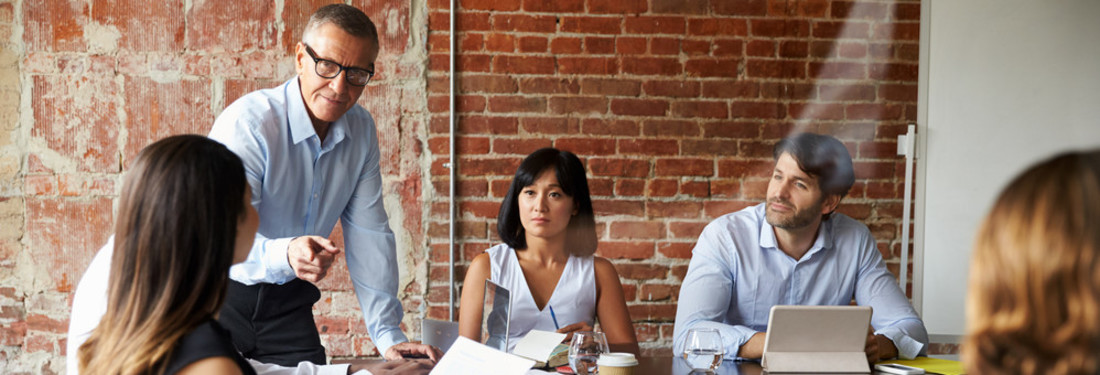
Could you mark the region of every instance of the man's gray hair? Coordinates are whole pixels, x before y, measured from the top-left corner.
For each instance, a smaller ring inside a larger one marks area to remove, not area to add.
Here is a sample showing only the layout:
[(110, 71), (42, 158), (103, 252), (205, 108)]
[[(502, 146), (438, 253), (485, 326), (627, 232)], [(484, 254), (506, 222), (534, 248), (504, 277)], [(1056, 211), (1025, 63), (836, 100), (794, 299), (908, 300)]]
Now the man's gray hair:
[(378, 47), (378, 34), (375, 25), (365, 13), (353, 6), (342, 4), (331, 4), (322, 7), (315, 11), (311, 16), (303, 31), (302, 40), (307, 43), (312, 42), (312, 33), (323, 24), (333, 24), (345, 32), (355, 37), (369, 40), (377, 51)]

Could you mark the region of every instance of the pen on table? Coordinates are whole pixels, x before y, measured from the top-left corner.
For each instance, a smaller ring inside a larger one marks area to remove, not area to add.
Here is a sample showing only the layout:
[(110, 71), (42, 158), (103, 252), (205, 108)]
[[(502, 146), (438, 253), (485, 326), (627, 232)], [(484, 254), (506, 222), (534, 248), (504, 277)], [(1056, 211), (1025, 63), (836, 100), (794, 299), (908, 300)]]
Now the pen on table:
[(548, 305), (549, 310), (556, 329), (560, 329), (560, 327), (556, 318), (556, 316), (552, 307)]

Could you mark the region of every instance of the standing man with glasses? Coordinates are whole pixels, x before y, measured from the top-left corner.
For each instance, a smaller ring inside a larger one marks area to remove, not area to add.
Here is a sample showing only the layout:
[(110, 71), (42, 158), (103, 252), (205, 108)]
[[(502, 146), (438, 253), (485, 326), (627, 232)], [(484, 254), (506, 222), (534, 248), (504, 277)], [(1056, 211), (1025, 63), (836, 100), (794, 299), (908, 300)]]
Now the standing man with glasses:
[(374, 74), (374, 64), (379, 52), (377, 31), (371, 20), (357, 8), (335, 3), (318, 9), (311, 17), (296, 48), (295, 61), (297, 76), (278, 87), (249, 93), (228, 106), (216, 120), (209, 136), (223, 143), (243, 159), (252, 192), (252, 201), (262, 221), (247, 260), (231, 268), (229, 293), (219, 318), (244, 356), (264, 362), (293, 366), (300, 361), (326, 363), (326, 356), (313, 317), (312, 306), (321, 296), (315, 284), (324, 278), (341, 250), (327, 239), (339, 218), (343, 229), (348, 267), (370, 337), (387, 360), (424, 355), (434, 360), (442, 354), (432, 346), (410, 343), (399, 327), (404, 311), (396, 296), (398, 283), (395, 240), (383, 204), (379, 144), (374, 120), (368, 111), (355, 103)]

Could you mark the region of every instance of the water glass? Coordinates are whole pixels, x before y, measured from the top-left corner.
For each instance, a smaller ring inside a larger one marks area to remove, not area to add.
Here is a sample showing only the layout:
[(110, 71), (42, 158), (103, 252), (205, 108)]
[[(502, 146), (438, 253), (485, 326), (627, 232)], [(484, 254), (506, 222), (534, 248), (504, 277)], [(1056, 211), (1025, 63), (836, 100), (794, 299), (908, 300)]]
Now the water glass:
[(569, 347), (569, 360), (570, 366), (576, 375), (587, 375), (596, 373), (597, 364), (600, 354), (609, 352), (605, 335), (601, 332), (584, 331), (574, 332), (572, 340)]
[(719, 333), (716, 329), (706, 328), (693, 328), (688, 331), (684, 349), (683, 358), (691, 369), (693, 373), (697, 372), (712, 373), (721, 365), (724, 353), (724, 346)]

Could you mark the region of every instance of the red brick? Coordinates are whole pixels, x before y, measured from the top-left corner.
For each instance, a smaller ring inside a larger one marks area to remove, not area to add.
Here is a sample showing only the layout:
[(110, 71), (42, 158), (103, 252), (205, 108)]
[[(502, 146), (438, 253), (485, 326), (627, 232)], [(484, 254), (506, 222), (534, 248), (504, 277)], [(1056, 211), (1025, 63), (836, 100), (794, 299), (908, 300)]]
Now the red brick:
[(629, 55), (644, 54), (647, 50), (647, 41), (645, 38), (629, 37), (620, 37), (616, 39), (616, 52), (621, 55)]
[(640, 131), (640, 127), (635, 121), (629, 120), (621, 120), (597, 118), (589, 118), (583, 120), (581, 126), (582, 126), (581, 133), (589, 135), (629, 136), (637, 136)]
[(713, 101), (678, 101), (672, 103), (671, 111), (671, 115), (678, 117), (689, 118), (700, 118), (723, 119), (728, 117), (727, 106), (725, 102)]
[(738, 75), (739, 67), (738, 69), (739, 60), (726, 58), (707, 58), (693, 58), (688, 60), (685, 64), (684, 70), (689, 76), (708, 77), (727, 77), (732, 78)]
[(888, 101), (917, 102), (917, 86), (914, 84), (880, 84), (878, 87), (878, 95), (883, 99)]
[(665, 114), (669, 106), (668, 102), (664, 100), (646, 99), (620, 99), (612, 99), (610, 107), (613, 114), (628, 116), (661, 116)]
[(513, 154), (525, 156), (541, 148), (551, 147), (552, 143), (549, 139), (541, 139), (523, 138), (519, 139), (505, 138), (493, 139), (493, 145), (492, 149), (494, 154)]
[(860, 59), (866, 57), (868, 53), (868, 48), (866, 43), (858, 42), (860, 43), (841, 43), (840, 48), (839, 55), (843, 58), (856, 59)]
[(615, 50), (615, 39), (608, 37), (585, 37), (584, 40), (585, 51), (589, 54), (613, 54)]
[(492, 52), (513, 52), (515, 49), (515, 35), (499, 33), (491, 33), (493, 34), (488, 34), (485, 40), (485, 50)]
[[(619, 221), (610, 223), (609, 232), (610, 238), (617, 239), (660, 239), (665, 237), (664, 223), (657, 221)], [(649, 255), (652, 255), (652, 243), (649, 243)]]
[(632, 319), (635, 320), (660, 321), (670, 321), (674, 320), (676, 311), (676, 305), (672, 304), (646, 304), (642, 305), (636, 305), (628, 306), (628, 310)]
[(556, 54), (576, 54), (582, 52), (582, 41), (580, 38), (568, 37), (557, 37), (552, 39), (550, 43), (551, 53)]
[(31, 137), (43, 140), (48, 147), (75, 162), (78, 170), (92, 172), (119, 172), (117, 137), (118, 129), (114, 97), (102, 94), (119, 92), (113, 80), (106, 78), (34, 76), (31, 95), (37, 99), (32, 102), (33, 115), (36, 120), (31, 130)]
[(35, 1), (24, 4), (23, 13), (24, 38), (28, 51), (82, 51), (86, 49), (84, 27), (88, 23), (89, 15), (89, 6), (86, 2), (56, 1)]
[(542, 134), (561, 134), (574, 133), (579, 128), (579, 124), (575, 119), (557, 118), (523, 118), (523, 128), (527, 133)]
[(126, 146), (122, 157), (126, 165), (145, 146), (168, 136), (180, 134), (206, 134), (214, 119), (209, 101), (210, 88), (206, 80), (180, 80), (169, 83), (160, 83), (148, 78), (126, 76), (124, 82), (125, 102), (142, 104), (126, 106), (127, 119), (126, 128), (128, 133)]
[(856, 203), (842, 202), (837, 209), (837, 211), (857, 220), (863, 221), (869, 218), (871, 213), (871, 206), (867, 204), (860, 204)]
[(617, 264), (615, 267), (621, 278), (631, 280), (661, 280), (667, 278), (669, 271), (669, 267), (649, 264), (631, 263), (625, 264)]
[(789, 109), (790, 117), (795, 119), (816, 120), (839, 120), (845, 118), (844, 107), (843, 103), (808, 102), (810, 103), (792, 103), (788, 105)]
[(575, 79), (569, 78), (547, 77), (522, 77), (518, 81), (520, 92), (535, 94), (575, 94), (580, 92), (580, 83)]
[(768, 0), (741, 0), (739, 1), (722, 1), (712, 2), (713, 9), (715, 14), (737, 16), (762, 16), (767, 14), (768, 10)]
[(872, 101), (876, 99), (875, 87), (872, 85), (866, 85), (848, 84), (846, 85), (821, 85), (818, 89), (820, 93), (820, 97), (822, 101)]
[[(847, 123), (832, 123), (822, 124), (819, 128), (820, 133), (833, 135), (843, 140), (869, 140), (874, 138), (875, 134), (875, 124), (871, 123), (863, 123), (849, 122)], [(856, 152), (850, 143), (845, 143), (849, 148), (850, 153)]]
[(636, 0), (632, 1), (612, 0), (588, 0), (588, 10), (592, 13), (629, 14), (645, 13), (648, 9), (646, 1), (640, 1)]
[(812, 36), (816, 38), (827, 39), (866, 39), (870, 37), (870, 24), (866, 22), (849, 20), (847, 21), (816, 21), (812, 23)]
[(546, 98), (542, 97), (501, 96), (490, 97), (488, 108), (490, 112), (506, 113), (525, 112), (530, 113), (545, 112), (547, 109), (547, 103)]
[(26, 200), (26, 240), (29, 246), (42, 251), (47, 256), (35, 258), (35, 262), (42, 270), (48, 270), (52, 289), (62, 292), (71, 292), (73, 288), (97, 249), (105, 242), (110, 233), (101, 229), (112, 227), (111, 202), (110, 198), (87, 198), (77, 201), (61, 198), (50, 198), (42, 199), (32, 198)]
[[(680, 40), (675, 38), (653, 38), (650, 42), (650, 50), (652, 55), (679, 55), (681, 50), (680, 47)], [(735, 50), (736, 48), (735, 54), (740, 54), (740, 42), (736, 41), (724, 41), (736, 44)]]
[(607, 98), (595, 96), (597, 97), (551, 97), (549, 100), (549, 107), (550, 111), (555, 113), (576, 114), (601, 114), (607, 112), (608, 104)]
[(276, 40), (275, 17), (275, 3), (263, 0), (240, 0), (242, 1), (224, 2), (213, 1), (196, 3), (189, 8), (187, 16), (185, 41), (188, 50), (219, 52), (224, 51), (236, 52), (255, 49), (264, 49), (274, 47)]
[[(727, 201), (719, 200), (710, 200), (705, 203), (704, 212), (706, 218), (713, 218), (730, 213), (739, 211), (743, 209), (759, 203), (754, 201), (731, 200)], [(744, 197), (748, 199), (761, 199), (764, 197), (759, 197)]]
[(754, 102), (736, 101), (731, 104), (730, 110), (732, 118), (756, 118), (760, 119), (775, 118), (781, 118), (785, 115), (785, 111), (781, 104), (772, 102)]
[(754, 59), (749, 59), (746, 64), (746, 72), (749, 77), (801, 79), (806, 77), (806, 69), (807, 63), (803, 61), (786, 60)]
[[(450, 26), (450, 13), (445, 11), (432, 11), (430, 10), (428, 14), (428, 24), (431, 30), (440, 32), (429, 33), (429, 49), (435, 51), (449, 51), (450, 37), (445, 33), (449, 32)], [(439, 47), (432, 48), (433, 43)]]
[(884, 20), (887, 15), (887, 4), (883, 3), (876, 3), (860, 1), (832, 1), (831, 18), (850, 20), (855, 19)]
[(689, 35), (700, 36), (715, 36), (719, 35), (734, 36), (748, 36), (748, 24), (745, 19), (723, 18), (694, 18), (689, 21), (687, 27)]
[(674, 179), (650, 179), (647, 188), (647, 196), (654, 197), (671, 197), (676, 195), (678, 191), (678, 182)]
[(910, 21), (920, 21), (920, 4), (916, 2), (911, 3), (899, 3), (891, 4), (890, 12), (893, 20)]
[(711, 49), (712, 45), (709, 41), (701, 40), (683, 40), (681, 44), (681, 48), (683, 52), (690, 56), (705, 55), (709, 53)]
[(816, 63), (810, 63), (810, 76), (820, 79), (862, 79), (867, 78), (867, 65), (860, 63), (850, 63), (838, 62)]
[(619, 179), (615, 181), (614, 192), (615, 196), (630, 196), (637, 197), (644, 196), (645, 192), (645, 181), (638, 179)]
[(678, 141), (667, 139), (622, 139), (618, 141), (619, 145), (619, 152), (622, 154), (638, 154), (650, 156), (665, 155), (675, 155), (679, 154), (679, 148)]
[(511, 157), (504, 158), (460, 158), (459, 165), (463, 176), (480, 176), (484, 175), (493, 176), (509, 176), (513, 175), (521, 160)]
[[(855, 171), (856, 178), (879, 179), (890, 178), (894, 177), (895, 167), (895, 163), (891, 162), (865, 162), (857, 161), (852, 164)], [(868, 182), (868, 193), (869, 197), (876, 186)], [(884, 197), (890, 198), (894, 197), (894, 192), (880, 194)], [(878, 195), (870, 198), (880, 198)]]
[[(742, 181), (742, 186), (741, 191), (743, 200), (744, 199), (762, 200), (766, 198), (766, 195), (768, 180), (764, 179), (746, 179)], [(721, 214), (720, 212), (715, 214)]]
[(624, 28), (627, 33), (634, 34), (683, 34), (687, 25), (685, 18), (681, 17), (661, 16), (640, 16), (626, 18), (624, 22)]
[(750, 177), (766, 177), (770, 175), (774, 165), (773, 160), (727, 160), (718, 160), (718, 177), (726, 178), (727, 177), (739, 178)]
[(677, 58), (639, 58), (623, 57), (622, 61), (624, 73), (640, 75), (678, 75), (683, 71), (683, 67)]
[(810, 57), (824, 59), (834, 58), (838, 56), (839, 45), (837, 41), (815, 41), (810, 44), (810, 52), (809, 50)]
[[(486, 12), (465, 12), (459, 11), (456, 15), (455, 26), (456, 30), (462, 30), (463, 32), (478, 31), (489, 31), (492, 24), (493, 24), (490, 20), (490, 14)], [(478, 1), (493, 1), (491, 0), (475, 0)]]
[(786, 20), (778, 19), (755, 19), (750, 22), (750, 26), (752, 30), (751, 34), (755, 36), (774, 37), (806, 37), (810, 35), (810, 25), (808, 21), (791, 19)]
[(702, 124), (702, 137), (713, 138), (726, 138), (749, 139), (754, 139), (760, 137), (760, 124), (748, 122), (722, 121), (720, 122), (708, 122)]
[(848, 119), (878, 120), (899, 119), (903, 113), (904, 106), (893, 104), (852, 104), (847, 106), (846, 112)]
[(869, 54), (872, 59), (877, 60), (890, 60), (894, 58), (895, 54), (895, 49), (893, 44), (879, 43), (874, 43), (869, 45)]
[(871, 64), (869, 77), (874, 80), (897, 81), (916, 82), (919, 70), (917, 64), (895, 64), (890, 63), (886, 64)]
[(464, 201), (458, 203), (458, 211), (463, 217), (486, 218), (496, 218), (500, 209), (500, 202), (494, 201)]
[(706, 159), (668, 158), (666, 159), (658, 159), (655, 165), (655, 174), (658, 176), (714, 176), (714, 161)]
[(673, 238), (695, 239), (699, 237), (707, 224), (707, 222), (690, 222), (677, 221), (669, 223), (669, 231)]
[(647, 284), (640, 287), (639, 294), (640, 300), (645, 301), (652, 301), (671, 300), (674, 296), (678, 296), (680, 287), (679, 285), (659, 284)]
[(599, 57), (557, 57), (558, 67), (559, 74), (579, 74), (602, 75), (615, 75), (620, 71), (617, 58)]
[(746, 55), (756, 57), (776, 57), (776, 42), (772, 40), (752, 40), (746, 44)]
[(559, 138), (554, 143), (554, 147), (564, 150), (572, 152), (579, 155), (595, 156), (602, 155), (610, 155), (615, 153), (615, 141), (611, 139), (577, 138)]
[(467, 10), (505, 11), (513, 11), (520, 10), (521, 0), (459, 0), (460, 9)]
[[(612, 196), (614, 189), (614, 182), (610, 179), (604, 179), (594, 178), (588, 180), (591, 196)], [(597, 233), (602, 233), (602, 223), (597, 223)]]
[(556, 31), (556, 25), (557, 21), (555, 16), (549, 15), (509, 14), (493, 14), (490, 20), (493, 26), (493, 30), (501, 31), (514, 32), (551, 33)]
[(654, 242), (619, 242), (601, 241), (598, 249), (596, 255), (611, 259), (633, 259), (635, 260), (651, 258), (654, 254)]
[(901, 44), (897, 45), (897, 59), (904, 62), (908, 62), (917, 63), (919, 60), (919, 43), (908, 43), (906, 44)]
[(643, 202), (632, 200), (619, 199), (615, 200), (593, 200), (593, 207), (597, 217), (606, 216), (615, 216), (620, 215), (631, 216), (635, 216), (639, 217), (643, 215), (645, 211), (645, 206)]
[(522, 56), (500, 55), (493, 58), (493, 71), (496, 72), (516, 74), (550, 74), (554, 73), (554, 59), (550, 57)]
[(710, 98), (753, 98), (759, 96), (759, 85), (754, 82), (738, 82), (716, 81), (704, 81), (702, 85), (702, 96)]
[(683, 151), (682, 155), (701, 156), (711, 156), (728, 157), (737, 156), (738, 141), (734, 140), (712, 139), (705, 139), (701, 140), (691, 139), (686, 139), (682, 141)]
[(592, 95), (619, 96), (638, 96), (640, 92), (640, 83), (635, 80), (618, 79), (590, 78), (581, 81), (580, 88), (582, 93)]
[(699, 96), (700, 90), (700, 83), (697, 81), (673, 80), (662, 81), (648, 80), (642, 85), (647, 95), (652, 96), (685, 97), (695, 97)]
[(678, 138), (699, 136), (700, 132), (698, 123), (694, 121), (684, 120), (646, 120), (643, 124), (643, 134), (649, 136)]
[(514, 93), (518, 91), (518, 86), (515, 80), (511, 77), (499, 75), (464, 75), (459, 77), (456, 81), (457, 88), (459, 92), (467, 93), (474, 92), (497, 93)]
[(183, 2), (179, 0), (145, 3), (122, 3), (100, 0), (93, 0), (91, 8), (91, 19), (101, 25), (114, 27), (120, 34), (118, 44), (120, 48), (136, 51), (163, 51), (170, 52), (182, 49), (184, 34), (184, 19), (178, 15), (183, 10)]
[(456, 56), (455, 69), (462, 72), (489, 72), (492, 67), (492, 56), (480, 54), (461, 54)]
[[(474, 52), (482, 51), (484, 47), (484, 35), (479, 33), (466, 33), (462, 35), (461, 34), (458, 45), (458, 50), (461, 51), (458, 57), (461, 58), (463, 54)], [(486, 72), (488, 67), (486, 66)]]
[(457, 95), (455, 104), (457, 112), (479, 112), (484, 110), (486, 106), (486, 100), (484, 96), (476, 95)]
[[(564, 32), (590, 34), (621, 34), (622, 17), (582, 17), (568, 16), (566, 17), (561, 17), (561, 24), (560, 31)], [(549, 2), (542, 0), (527, 0), (525, 1), (544, 3), (550, 4), (559, 2)], [(566, 0), (569, 1), (582, 1), (580, 0)]]
[[(739, 153), (743, 156), (748, 157), (772, 159), (774, 146), (778, 141), (778, 140), (767, 142), (761, 142), (745, 141), (740, 143)], [(780, 137), (786, 137), (791, 131), (786, 129)], [(803, 130), (810, 131), (808, 128)]]
[(521, 37), (519, 40), (519, 52), (528, 53), (537, 53), (546, 52), (548, 47), (548, 39), (544, 37), (538, 37), (532, 36), (530, 37)]

